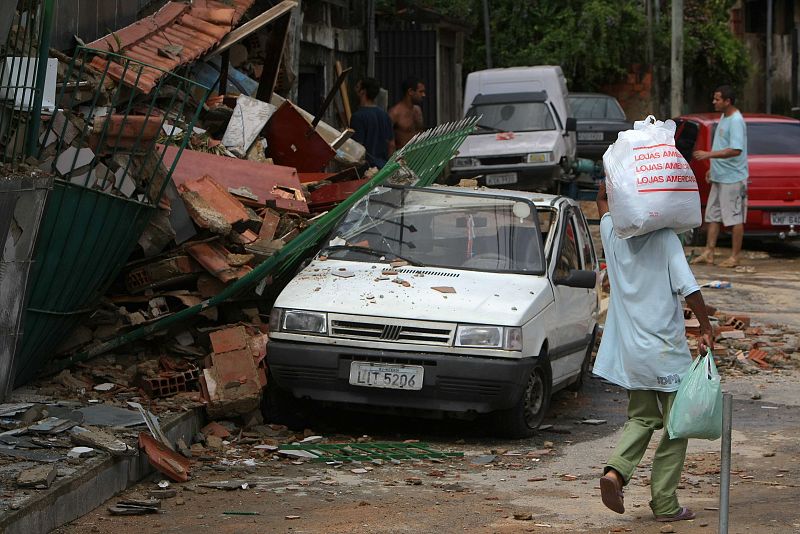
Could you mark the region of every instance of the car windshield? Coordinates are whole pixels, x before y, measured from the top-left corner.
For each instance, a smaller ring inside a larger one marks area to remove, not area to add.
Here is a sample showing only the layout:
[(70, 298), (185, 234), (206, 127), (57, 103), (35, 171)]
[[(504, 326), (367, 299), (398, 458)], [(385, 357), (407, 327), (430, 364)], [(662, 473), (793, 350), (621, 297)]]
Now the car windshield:
[(491, 129), (516, 132), (527, 131), (555, 130), (555, 123), (550, 110), (545, 102), (523, 102), (517, 103), (481, 104), (472, 106), (467, 113), (467, 117), (476, 116), (481, 116), (479, 125)]
[(389, 261), (402, 259), (413, 265), (501, 272), (540, 274), (544, 273), (544, 258), (535, 205), (527, 200), (439, 190), (396, 187), (378, 187), (352, 207), (334, 231), (322, 253), (332, 258), (366, 262)]
[(606, 119), (625, 120), (625, 115), (618, 103), (613, 98), (602, 96), (570, 96), (569, 99), (573, 115), (577, 119)]
[(794, 123), (782, 123), (750, 122), (747, 127), (748, 155), (800, 155), (800, 122)]

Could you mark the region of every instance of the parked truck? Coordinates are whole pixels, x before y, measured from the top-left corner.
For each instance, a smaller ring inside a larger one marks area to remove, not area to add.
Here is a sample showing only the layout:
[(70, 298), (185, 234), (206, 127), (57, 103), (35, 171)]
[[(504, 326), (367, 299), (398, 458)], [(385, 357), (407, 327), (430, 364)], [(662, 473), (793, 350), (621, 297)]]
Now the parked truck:
[(576, 160), (576, 123), (570, 112), (566, 79), (559, 65), (492, 69), (470, 73), (467, 78), (464, 99), (464, 116), (481, 116), (477, 131), (466, 139), (450, 166), (449, 183), (456, 183), (463, 178), (477, 178), (480, 185), (546, 192), (560, 191), (564, 182), (574, 181)]

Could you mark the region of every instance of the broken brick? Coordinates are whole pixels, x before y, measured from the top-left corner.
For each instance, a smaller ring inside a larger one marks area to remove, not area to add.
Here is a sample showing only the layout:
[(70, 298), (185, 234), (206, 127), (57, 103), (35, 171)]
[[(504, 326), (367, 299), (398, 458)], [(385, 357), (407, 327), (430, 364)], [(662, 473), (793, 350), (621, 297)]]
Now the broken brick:
[(145, 452), (151, 465), (156, 469), (174, 481), (179, 482), (184, 482), (188, 481), (190, 464), (188, 459), (166, 447), (165, 445), (157, 441), (148, 434), (141, 432), (139, 435), (139, 445)]
[(232, 266), (229, 262), (230, 252), (221, 244), (215, 242), (213, 243), (196, 243), (186, 246), (186, 251), (211, 274), (224, 283), (239, 279), (252, 270), (249, 266)]
[(250, 220), (249, 215), (243, 204), (237, 200), (224, 188), (208, 175), (205, 175), (195, 180), (187, 181), (178, 187), (179, 191), (183, 193), (190, 191), (196, 193), (214, 210), (225, 218), (226, 222), (232, 226)]

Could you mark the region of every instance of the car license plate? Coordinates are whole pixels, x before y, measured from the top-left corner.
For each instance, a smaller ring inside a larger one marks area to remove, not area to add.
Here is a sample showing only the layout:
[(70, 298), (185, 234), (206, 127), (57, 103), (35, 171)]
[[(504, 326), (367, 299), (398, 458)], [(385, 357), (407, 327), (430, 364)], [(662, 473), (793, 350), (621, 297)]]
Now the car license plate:
[(424, 371), (423, 366), (395, 364), (397, 365), (353, 361), (350, 368), (349, 383), (358, 386), (407, 390), (422, 390)]
[(772, 225), (777, 226), (800, 225), (800, 212), (772, 212), (770, 215)]
[(498, 185), (513, 184), (517, 183), (518, 178), (516, 173), (506, 173), (504, 174), (497, 174), (487, 175), (485, 179), (487, 186)]
[(603, 132), (577, 132), (577, 139), (580, 141), (603, 141)]

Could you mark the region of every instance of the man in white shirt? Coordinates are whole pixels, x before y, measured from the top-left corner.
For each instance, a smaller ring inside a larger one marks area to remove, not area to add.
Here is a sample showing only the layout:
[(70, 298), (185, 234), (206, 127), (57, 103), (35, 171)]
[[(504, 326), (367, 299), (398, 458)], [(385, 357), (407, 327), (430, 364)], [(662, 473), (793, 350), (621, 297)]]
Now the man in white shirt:
[[(597, 203), (601, 219), (600, 227), (610, 283), (610, 301), (607, 318), (593, 373), (628, 390), (628, 420), (613, 455), (608, 461), (600, 481), (602, 498), (605, 505), (617, 513), (624, 513), (623, 488), (629, 481), (646, 450), (654, 431), (664, 428), (680, 382), (690, 367), (692, 359), (685, 336), (684, 320), (680, 297), (684, 298), (700, 322), (701, 332), (700, 351), (713, 346), (713, 336), (705, 305), (697, 283), (687, 262), (679, 239), (672, 229), (663, 229), (626, 239), (619, 238), (615, 233), (603, 182), (598, 193)], [(679, 483), (688, 441), (684, 439), (671, 439), (665, 431), (654, 457), (651, 476), (651, 508), (657, 521), (675, 521), (695, 518), (693, 511), (679, 505), (676, 491)]]

